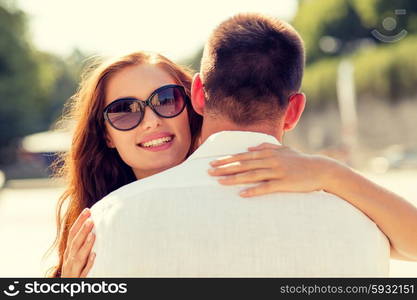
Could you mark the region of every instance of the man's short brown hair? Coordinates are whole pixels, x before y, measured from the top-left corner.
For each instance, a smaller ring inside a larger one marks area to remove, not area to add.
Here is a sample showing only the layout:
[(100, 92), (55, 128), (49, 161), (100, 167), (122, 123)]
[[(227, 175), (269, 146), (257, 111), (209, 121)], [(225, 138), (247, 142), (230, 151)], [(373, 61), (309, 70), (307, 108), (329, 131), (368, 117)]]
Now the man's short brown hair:
[(211, 35), (204, 50), (201, 67), (201, 76), (207, 97), (206, 108), (208, 112), (219, 114), (240, 125), (250, 125), (256, 122), (278, 118), (282, 109), (286, 108), (289, 95), (294, 92), (298, 92), (300, 88), (304, 69), (304, 52), (303, 43), (297, 32), (287, 23), (274, 18), (258, 14), (239, 14), (225, 21), (218, 26)]

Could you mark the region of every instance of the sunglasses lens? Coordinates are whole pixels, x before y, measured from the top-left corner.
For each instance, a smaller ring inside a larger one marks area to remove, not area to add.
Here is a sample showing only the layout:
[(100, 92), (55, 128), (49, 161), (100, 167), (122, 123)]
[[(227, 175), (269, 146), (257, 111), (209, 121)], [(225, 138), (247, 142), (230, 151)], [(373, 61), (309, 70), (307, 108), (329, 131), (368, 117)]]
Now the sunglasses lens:
[(154, 95), (151, 101), (153, 107), (161, 116), (166, 117), (173, 117), (181, 113), (184, 108), (186, 103), (184, 94), (182, 90), (178, 87), (170, 87), (160, 91)]
[(108, 118), (112, 125), (118, 129), (123, 130), (128, 130), (138, 125), (142, 117), (143, 112), (138, 102), (127, 100), (117, 102), (112, 105), (108, 108), (107, 113)]

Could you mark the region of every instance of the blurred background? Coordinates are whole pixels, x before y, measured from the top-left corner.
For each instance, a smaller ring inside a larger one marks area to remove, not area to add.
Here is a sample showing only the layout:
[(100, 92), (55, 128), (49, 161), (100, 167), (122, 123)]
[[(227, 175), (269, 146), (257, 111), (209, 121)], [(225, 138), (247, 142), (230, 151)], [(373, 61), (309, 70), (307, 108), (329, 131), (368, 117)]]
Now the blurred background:
[[(412, 0), (302, 0), (212, 1), (202, 4), (192, 1), (151, 1), (145, 4), (138, 1), (106, 1), (0, 0), (0, 241), (0, 277), (21, 277), (42, 276), (54, 257), (42, 261), (42, 256), (53, 241), (55, 234), (55, 204), (64, 187), (59, 181), (50, 179), (51, 173), (49, 166), (59, 153), (67, 150), (71, 142), (71, 133), (55, 129), (56, 122), (62, 114), (65, 102), (75, 93), (81, 72), (88, 58), (94, 55), (110, 56), (137, 50), (150, 50), (162, 53), (174, 61), (198, 70), (203, 46), (211, 30), (223, 20), (239, 12), (260, 12), (276, 16), (289, 22), (298, 30), (305, 42), (307, 57), (302, 91), (307, 95), (307, 108), (297, 128), (285, 136), (285, 144), (309, 153), (322, 153), (350, 164), (378, 183), (392, 190), (417, 205), (417, 7), (417, 2)], [(417, 263), (391, 260), (391, 276), (417, 277)]]

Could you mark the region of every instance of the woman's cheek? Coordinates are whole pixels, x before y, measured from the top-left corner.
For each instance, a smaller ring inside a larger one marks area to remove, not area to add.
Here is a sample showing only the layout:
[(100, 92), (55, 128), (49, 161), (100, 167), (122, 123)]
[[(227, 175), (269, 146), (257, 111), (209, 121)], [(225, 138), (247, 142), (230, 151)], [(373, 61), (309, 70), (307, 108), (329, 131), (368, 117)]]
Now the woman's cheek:
[(123, 161), (128, 162), (132, 160), (132, 157), (134, 157), (136, 144), (135, 145), (134, 137), (130, 137), (130, 135), (126, 135), (126, 131), (125, 134), (121, 135), (117, 133), (113, 133), (112, 135), (112, 139), (115, 145), (116, 149)]

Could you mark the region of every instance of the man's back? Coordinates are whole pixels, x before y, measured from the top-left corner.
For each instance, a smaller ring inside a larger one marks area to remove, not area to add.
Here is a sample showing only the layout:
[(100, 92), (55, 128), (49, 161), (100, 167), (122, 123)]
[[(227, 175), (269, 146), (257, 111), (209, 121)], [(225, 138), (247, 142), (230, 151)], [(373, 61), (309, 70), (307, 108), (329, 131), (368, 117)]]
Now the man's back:
[(89, 276), (177, 277), (198, 276), (269, 277), (292, 276), (320, 277), (341, 276), (388, 276), (389, 246), (386, 238), (372, 221), (346, 201), (323, 192), (301, 194), (295, 193), (282, 193), (251, 198), (242, 198), (238, 196), (239, 187), (222, 186), (207, 173), (210, 161), (221, 156), (245, 151), (246, 147), (263, 142), (277, 142), (273, 137), (259, 133), (230, 131), (213, 135), (184, 163), (167, 171), (121, 188), (98, 203), (92, 210), (97, 234), (95, 249), (98, 255)]

